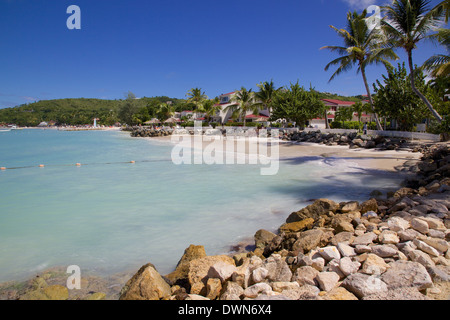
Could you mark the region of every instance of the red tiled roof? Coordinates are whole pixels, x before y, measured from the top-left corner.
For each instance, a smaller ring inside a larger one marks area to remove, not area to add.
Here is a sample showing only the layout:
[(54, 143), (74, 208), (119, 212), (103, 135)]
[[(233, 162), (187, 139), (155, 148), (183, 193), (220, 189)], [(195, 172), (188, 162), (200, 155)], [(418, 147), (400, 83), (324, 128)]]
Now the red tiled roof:
[(224, 94), (221, 94), (221, 96), (234, 94), (235, 92), (236, 91)]
[(356, 103), (354, 102), (348, 101), (344, 101), (333, 99), (321, 99), (322, 101), (332, 103), (338, 105), (352, 105)]

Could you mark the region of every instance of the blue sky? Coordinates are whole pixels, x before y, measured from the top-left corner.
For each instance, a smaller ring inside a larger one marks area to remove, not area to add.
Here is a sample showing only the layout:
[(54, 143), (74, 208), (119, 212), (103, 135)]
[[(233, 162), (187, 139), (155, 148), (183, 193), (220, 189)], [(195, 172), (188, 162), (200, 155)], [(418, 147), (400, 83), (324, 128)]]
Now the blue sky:
[[(127, 0), (0, 0), (0, 108), (41, 100), (61, 98), (87, 98), (120, 99), (130, 90), (139, 97), (164, 95), (183, 99), (190, 88), (201, 87), (210, 98), (244, 87), (257, 89), (256, 84), (271, 79), (280, 87), (298, 81), (308, 88), (310, 84), (318, 90), (348, 95), (363, 94), (365, 90), (360, 75), (353, 70), (327, 83), (333, 71), (324, 72), (325, 65), (338, 56), (328, 51), (318, 49), (325, 45), (342, 45), (340, 39), (329, 26), (344, 27), (348, 10), (360, 10), (372, 4), (382, 5), (386, 0), (315, 0), (311, 1), (291, 0)], [(431, 43), (421, 43), (414, 53), (415, 64), (422, 64), (430, 55), (445, 51)], [(65, 12), (72, 3), (81, 8), (81, 30), (69, 30), (65, 25), (70, 15)], [(369, 67), (368, 81), (372, 83), (386, 71), (381, 67)], [(405, 61), (405, 55), (399, 50), (400, 61)]]

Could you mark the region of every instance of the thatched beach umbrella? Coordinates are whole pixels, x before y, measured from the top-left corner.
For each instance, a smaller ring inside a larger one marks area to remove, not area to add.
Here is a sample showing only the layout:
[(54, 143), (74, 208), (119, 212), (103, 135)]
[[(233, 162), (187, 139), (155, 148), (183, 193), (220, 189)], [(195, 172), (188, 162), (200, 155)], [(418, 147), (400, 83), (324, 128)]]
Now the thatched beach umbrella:
[(154, 118), (150, 120), (145, 122), (144, 124), (156, 124), (161, 123), (158, 119)]

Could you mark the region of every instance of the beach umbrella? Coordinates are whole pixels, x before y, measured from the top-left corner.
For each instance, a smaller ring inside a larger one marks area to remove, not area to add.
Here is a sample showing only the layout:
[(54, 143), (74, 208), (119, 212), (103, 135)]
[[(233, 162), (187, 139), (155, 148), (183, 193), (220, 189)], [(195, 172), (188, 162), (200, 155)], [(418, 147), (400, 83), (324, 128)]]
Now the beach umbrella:
[(156, 124), (161, 122), (157, 119), (155, 118), (154, 118), (144, 123), (145, 124)]

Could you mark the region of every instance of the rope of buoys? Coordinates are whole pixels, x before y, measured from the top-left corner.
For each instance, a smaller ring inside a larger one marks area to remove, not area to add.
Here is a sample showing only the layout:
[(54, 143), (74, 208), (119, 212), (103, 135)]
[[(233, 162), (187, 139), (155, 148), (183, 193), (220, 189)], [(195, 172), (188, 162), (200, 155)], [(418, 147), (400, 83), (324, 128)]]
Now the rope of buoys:
[(140, 163), (157, 162), (164, 162), (173, 161), (169, 159), (152, 159), (150, 160), (143, 160), (137, 161), (133, 160), (129, 161), (114, 162), (94, 163), (86, 163), (64, 164), (49, 164), (51, 165), (40, 164), (35, 166), (31, 165), (30, 166), (10, 167), (0, 167), (0, 171), (13, 170), (21, 169), (34, 168), (39, 167), (37, 168), (52, 167), (74, 166), (78, 167), (85, 166), (99, 165), (120, 164), (135, 164), (139, 162)]

